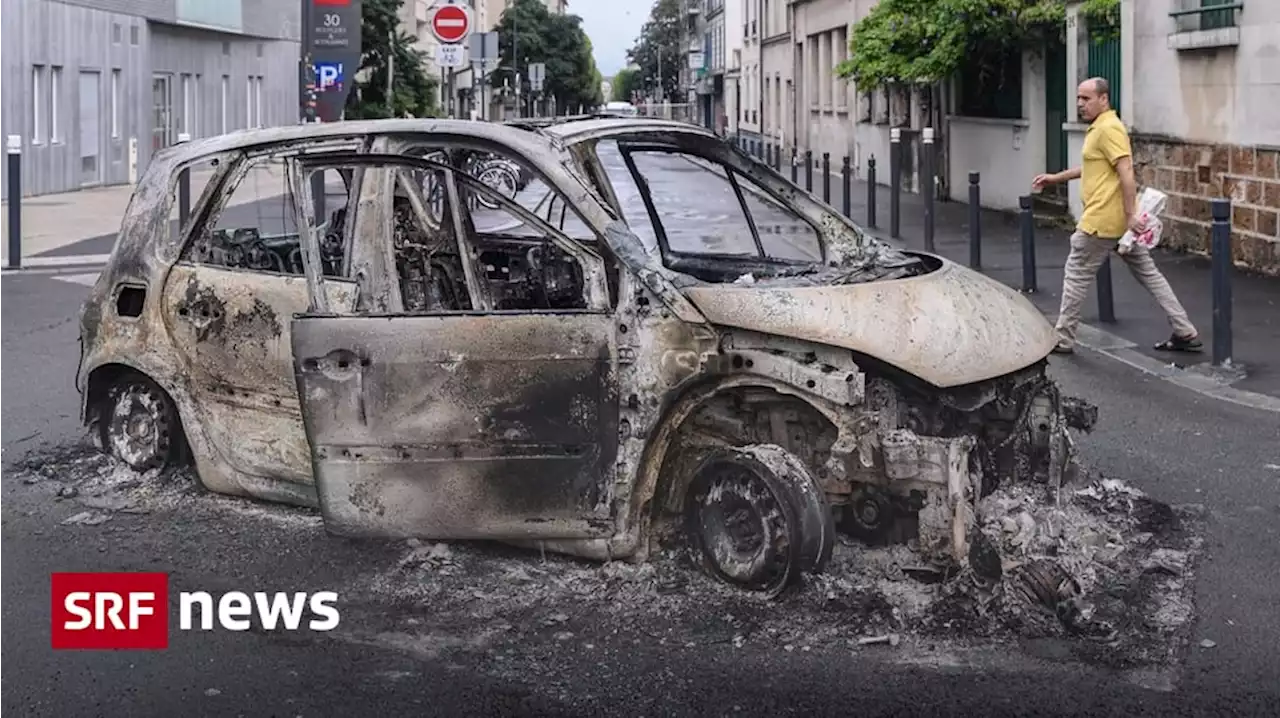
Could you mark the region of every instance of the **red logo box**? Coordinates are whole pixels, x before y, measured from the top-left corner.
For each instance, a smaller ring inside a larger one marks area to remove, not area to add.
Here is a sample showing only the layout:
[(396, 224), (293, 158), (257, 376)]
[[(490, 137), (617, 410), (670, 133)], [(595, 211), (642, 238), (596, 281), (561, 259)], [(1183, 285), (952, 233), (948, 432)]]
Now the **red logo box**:
[(52, 573), (51, 578), (51, 640), (53, 649), (123, 649), (146, 650), (165, 649), (168, 645), (168, 576), (164, 573)]

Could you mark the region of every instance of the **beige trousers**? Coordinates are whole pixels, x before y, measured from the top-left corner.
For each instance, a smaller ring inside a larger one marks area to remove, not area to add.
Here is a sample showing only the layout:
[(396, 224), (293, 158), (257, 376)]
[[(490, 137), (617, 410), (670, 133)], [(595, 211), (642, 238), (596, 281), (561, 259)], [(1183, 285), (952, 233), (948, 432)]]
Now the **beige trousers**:
[[(1056, 329), (1060, 344), (1070, 347), (1074, 346), (1080, 318), (1080, 311), (1098, 272), (1109, 252), (1114, 252), (1119, 240), (1099, 238), (1078, 230), (1070, 238), (1071, 248), (1066, 262), (1061, 304)], [(1136, 245), (1126, 254), (1117, 254), (1127, 265), (1131, 273), (1151, 294), (1167, 315), (1174, 334), (1183, 338), (1196, 337), (1197, 331), (1166, 279), (1157, 267), (1148, 250)]]

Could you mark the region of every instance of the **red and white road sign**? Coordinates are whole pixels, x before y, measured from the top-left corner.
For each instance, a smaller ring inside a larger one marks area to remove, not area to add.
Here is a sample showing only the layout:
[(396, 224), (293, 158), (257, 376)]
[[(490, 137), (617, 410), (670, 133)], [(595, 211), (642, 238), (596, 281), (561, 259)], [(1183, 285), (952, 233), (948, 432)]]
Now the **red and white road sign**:
[(459, 5), (442, 5), (436, 7), (431, 19), (431, 28), (436, 38), (445, 43), (456, 43), (461, 41), (469, 34), (471, 27), (471, 18), (465, 6)]

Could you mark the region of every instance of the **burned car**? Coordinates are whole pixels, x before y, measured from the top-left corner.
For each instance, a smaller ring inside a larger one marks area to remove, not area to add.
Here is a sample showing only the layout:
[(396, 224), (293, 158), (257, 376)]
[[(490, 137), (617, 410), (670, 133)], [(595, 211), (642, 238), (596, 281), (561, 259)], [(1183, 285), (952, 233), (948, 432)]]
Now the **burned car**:
[[(328, 531), (346, 536), (493, 539), (603, 560), (642, 559), (665, 540), (688, 542), (710, 572), (734, 584), (775, 593), (826, 564), (836, 530), (874, 541), (917, 541), (921, 551), (956, 563), (966, 560), (977, 500), (1003, 481), (1061, 482), (1074, 466), (1063, 401), (1044, 369), (1055, 338), (1045, 318), (1017, 291), (937, 256), (885, 244), (705, 129), (665, 121), (585, 119), (533, 129), (465, 121), (379, 120), (255, 130), (194, 141), (157, 152), (134, 192), (109, 262), (84, 305), (79, 379), (84, 420), (102, 448), (139, 471), (191, 460), (202, 485), (211, 491), (319, 508)], [(532, 179), (515, 197), (505, 196), (462, 169), (476, 152), (520, 165)], [(187, 213), (177, 212), (180, 176), (204, 166), (213, 172)]]

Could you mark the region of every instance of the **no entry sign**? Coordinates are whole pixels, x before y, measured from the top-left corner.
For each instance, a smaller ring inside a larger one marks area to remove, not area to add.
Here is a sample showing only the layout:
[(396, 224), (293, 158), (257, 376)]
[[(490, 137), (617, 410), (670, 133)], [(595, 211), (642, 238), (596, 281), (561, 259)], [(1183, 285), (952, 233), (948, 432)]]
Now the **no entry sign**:
[(465, 7), (460, 5), (443, 5), (436, 8), (431, 21), (431, 28), (436, 38), (445, 43), (457, 43), (464, 39), (470, 32), (470, 17)]

